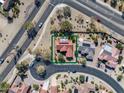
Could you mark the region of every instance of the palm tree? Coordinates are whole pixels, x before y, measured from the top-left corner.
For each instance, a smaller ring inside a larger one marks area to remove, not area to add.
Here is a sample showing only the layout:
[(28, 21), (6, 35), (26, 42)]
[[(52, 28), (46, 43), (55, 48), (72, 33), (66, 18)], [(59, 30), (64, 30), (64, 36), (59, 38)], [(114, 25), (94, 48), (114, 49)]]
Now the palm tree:
[(26, 73), (28, 69), (29, 65), (27, 61), (22, 61), (21, 63), (16, 65), (16, 67), (18, 71), (17, 75), (21, 77), (20, 78), (22, 79), (22, 82), (27, 75), (26, 74)]

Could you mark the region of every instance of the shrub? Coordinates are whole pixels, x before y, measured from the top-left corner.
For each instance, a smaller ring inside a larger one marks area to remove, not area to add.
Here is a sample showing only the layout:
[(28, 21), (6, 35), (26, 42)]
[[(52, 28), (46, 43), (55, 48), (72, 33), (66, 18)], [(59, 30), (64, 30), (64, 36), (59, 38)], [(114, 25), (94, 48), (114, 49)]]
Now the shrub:
[(35, 84), (33, 84), (33, 89), (37, 91), (39, 90), (39, 85)]
[(118, 75), (117, 78), (118, 81), (121, 81), (123, 77), (122, 75)]
[(117, 43), (116, 46), (117, 49), (122, 50), (123, 50), (123, 47), (121, 43)]
[(123, 56), (119, 56), (118, 59), (118, 64), (122, 64), (121, 63), (123, 59)]
[(39, 75), (43, 75), (45, 71), (45, 67), (41, 65), (38, 65), (36, 68), (36, 73)]
[(80, 82), (83, 83), (84, 83), (85, 79), (85, 76), (84, 75), (80, 75), (79, 78)]

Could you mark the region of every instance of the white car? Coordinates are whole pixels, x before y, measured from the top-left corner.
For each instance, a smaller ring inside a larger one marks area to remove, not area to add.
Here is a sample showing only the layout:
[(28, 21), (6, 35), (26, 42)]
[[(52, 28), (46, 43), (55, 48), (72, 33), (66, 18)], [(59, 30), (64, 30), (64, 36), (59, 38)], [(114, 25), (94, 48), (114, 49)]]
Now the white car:
[(42, 22), (38, 25), (39, 27), (40, 28), (41, 28), (43, 24)]
[(0, 59), (0, 63), (1, 65), (4, 61), (4, 59)]

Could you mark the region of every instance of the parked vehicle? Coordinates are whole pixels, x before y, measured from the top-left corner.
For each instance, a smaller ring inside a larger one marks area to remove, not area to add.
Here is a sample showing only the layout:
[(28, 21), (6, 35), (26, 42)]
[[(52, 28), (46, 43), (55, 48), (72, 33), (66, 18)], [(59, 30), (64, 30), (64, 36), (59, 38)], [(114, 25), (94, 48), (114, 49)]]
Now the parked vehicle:
[(98, 22), (102, 22), (101, 21), (99, 17), (96, 17), (96, 21)]
[(38, 25), (39, 27), (40, 28), (41, 28), (43, 24), (42, 22)]
[(86, 78), (86, 82), (88, 82), (89, 77), (87, 75)]
[(35, 5), (38, 7), (40, 7), (41, 3), (40, 0), (35, 0)]
[(0, 66), (4, 61), (4, 59), (0, 59)]
[(33, 61), (30, 65), (30, 67), (33, 67), (34, 66), (34, 62)]
[(76, 73), (76, 70), (75, 70), (73, 71), (72, 72), (72, 73)]
[(124, 12), (122, 12), (122, 17), (124, 20)]

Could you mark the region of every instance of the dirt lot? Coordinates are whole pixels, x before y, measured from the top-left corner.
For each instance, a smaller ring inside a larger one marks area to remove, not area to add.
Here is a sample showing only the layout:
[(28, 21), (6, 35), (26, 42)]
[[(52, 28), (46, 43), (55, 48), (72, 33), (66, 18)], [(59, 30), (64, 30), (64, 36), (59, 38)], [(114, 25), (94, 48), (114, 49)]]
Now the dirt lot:
[(6, 48), (14, 37), (18, 32), (24, 22), (28, 17), (34, 6), (34, 0), (22, 0), (20, 1), (24, 3), (25, 4), (20, 6), (20, 11), (19, 18), (14, 19), (13, 23), (9, 24), (6, 18), (4, 17), (2, 17), (4, 16), (0, 14), (0, 32), (2, 35), (2, 37), (0, 37), (0, 46), (1, 44), (0, 49), (0, 56)]

